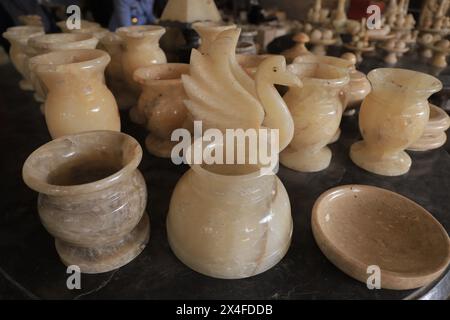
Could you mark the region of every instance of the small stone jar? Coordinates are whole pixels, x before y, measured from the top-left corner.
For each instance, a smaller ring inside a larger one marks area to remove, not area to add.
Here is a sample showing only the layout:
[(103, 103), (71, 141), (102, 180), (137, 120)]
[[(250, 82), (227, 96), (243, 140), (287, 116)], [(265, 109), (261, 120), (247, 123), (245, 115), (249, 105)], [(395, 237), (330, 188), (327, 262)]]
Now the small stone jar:
[(145, 212), (147, 197), (146, 185), (143, 177), (137, 168), (142, 158), (142, 149), (135, 139), (123, 133), (111, 131), (92, 131), (63, 137), (52, 141), (40, 147), (29, 156), (23, 167), (23, 179), (28, 186), (39, 193), (38, 202), (38, 211), (43, 225), (55, 238), (56, 249), (64, 265), (78, 265), (83, 273), (101, 273), (116, 269), (132, 261), (144, 248), (148, 242), (150, 225), (148, 216)]

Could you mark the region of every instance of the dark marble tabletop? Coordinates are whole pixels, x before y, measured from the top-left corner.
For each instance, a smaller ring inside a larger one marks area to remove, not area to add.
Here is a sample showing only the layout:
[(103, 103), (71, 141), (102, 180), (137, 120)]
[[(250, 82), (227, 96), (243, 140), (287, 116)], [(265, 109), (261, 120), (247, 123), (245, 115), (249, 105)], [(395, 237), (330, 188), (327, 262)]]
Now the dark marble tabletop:
[[(423, 153), (412, 153), (413, 163), (410, 173), (400, 177), (383, 177), (366, 172), (354, 165), (348, 157), (349, 145), (359, 138), (356, 117), (345, 117), (342, 124), (342, 138), (332, 146), (333, 160), (328, 170), (313, 174), (301, 174), (282, 167), (278, 175), (286, 187), (290, 197), (294, 227), (292, 244), (285, 258), (271, 270), (251, 278), (239, 280), (218, 280), (201, 275), (184, 266), (171, 252), (166, 237), (165, 220), (172, 191), (178, 180), (189, 167), (173, 165), (170, 160), (158, 159), (145, 152), (140, 168), (147, 183), (149, 199), (147, 209), (151, 219), (151, 233), (149, 245), (133, 262), (115, 271), (97, 275), (81, 275), (81, 290), (68, 290), (66, 286), (66, 267), (60, 262), (54, 247), (54, 240), (44, 229), (40, 223), (36, 207), (37, 194), (25, 186), (21, 177), (21, 168), (28, 155), (37, 148), (50, 140), (43, 117), (31, 93), (22, 91), (18, 87), (19, 77), (10, 64), (0, 66), (0, 145), (1, 149), (0, 218), (0, 299), (13, 299), (17, 298), (42, 299), (206, 299), (398, 299), (423, 296), (438, 298), (450, 295), (450, 275), (426, 288), (414, 291), (368, 290), (366, 285), (347, 276), (328, 261), (316, 245), (311, 231), (310, 218), (313, 203), (320, 194), (335, 186), (354, 183), (378, 186), (395, 191), (412, 199), (430, 211), (442, 223), (446, 230), (450, 230), (450, 157), (445, 148)], [(122, 113), (123, 131), (136, 137), (142, 144), (146, 135), (145, 130), (130, 123), (126, 114)]]

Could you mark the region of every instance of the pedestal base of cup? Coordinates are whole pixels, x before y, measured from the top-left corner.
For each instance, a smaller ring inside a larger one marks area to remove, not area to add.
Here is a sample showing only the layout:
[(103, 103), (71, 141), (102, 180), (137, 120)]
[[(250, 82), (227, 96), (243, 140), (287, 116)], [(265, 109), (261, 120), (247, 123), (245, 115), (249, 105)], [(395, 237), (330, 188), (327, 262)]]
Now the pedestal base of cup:
[(142, 252), (149, 240), (150, 226), (149, 217), (145, 211), (138, 225), (127, 235), (114, 243), (100, 247), (88, 248), (78, 247), (67, 243), (58, 239), (55, 240), (56, 249), (62, 261), (66, 266), (75, 265), (79, 267), (82, 273), (87, 273), (91, 274), (107, 272), (122, 267), (130, 262)]
[(152, 155), (163, 158), (170, 158), (171, 156), (171, 152), (173, 148), (178, 142), (169, 140), (171, 139), (162, 139), (152, 134), (150, 134), (146, 137), (145, 144), (146, 148)]
[(350, 158), (356, 165), (370, 172), (386, 176), (397, 176), (405, 174), (409, 171), (412, 162), (410, 156), (406, 152), (402, 151), (392, 155), (381, 157), (374, 155), (368, 150), (363, 140), (352, 144), (350, 151)]
[(332, 154), (331, 150), (327, 147), (322, 148), (318, 150), (309, 150), (305, 149), (301, 150), (296, 150), (288, 146), (280, 155), (280, 162), (286, 167), (293, 170), (301, 172), (316, 172), (321, 171), (327, 168), (331, 162)]
[(447, 139), (447, 136), (445, 132), (441, 132), (441, 133), (429, 135), (425, 135), (423, 136), (406, 150), (415, 151), (426, 151), (435, 149), (439, 148), (444, 145)]
[(20, 79), (19, 85), (20, 89), (24, 90), (25, 91), (33, 91), (33, 87), (31, 83), (31, 82), (27, 81), (29, 80), (22, 79), (21, 81)]

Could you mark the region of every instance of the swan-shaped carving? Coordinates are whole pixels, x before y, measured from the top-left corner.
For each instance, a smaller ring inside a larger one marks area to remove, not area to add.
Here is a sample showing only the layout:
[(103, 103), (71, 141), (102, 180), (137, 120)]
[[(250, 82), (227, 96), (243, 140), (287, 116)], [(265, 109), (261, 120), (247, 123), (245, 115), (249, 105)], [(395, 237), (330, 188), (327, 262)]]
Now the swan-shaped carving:
[(238, 27), (221, 32), (210, 47), (207, 52), (201, 53), (194, 49), (191, 54), (190, 67), (190, 75), (182, 75), (183, 84), (189, 100), (185, 101), (186, 106), (195, 120), (202, 120), (204, 129), (215, 128), (225, 131), (225, 129), (242, 129), (266, 127), (279, 130), (279, 141), (280, 151), (286, 147), (293, 137), (294, 129), (293, 119), (284, 101), (275, 88), (274, 84), (290, 86), (301, 86), (299, 78), (286, 69), (286, 62), (284, 56), (272, 56), (263, 61), (258, 68), (253, 81), (239, 65), (236, 59), (235, 51), (240, 32)]

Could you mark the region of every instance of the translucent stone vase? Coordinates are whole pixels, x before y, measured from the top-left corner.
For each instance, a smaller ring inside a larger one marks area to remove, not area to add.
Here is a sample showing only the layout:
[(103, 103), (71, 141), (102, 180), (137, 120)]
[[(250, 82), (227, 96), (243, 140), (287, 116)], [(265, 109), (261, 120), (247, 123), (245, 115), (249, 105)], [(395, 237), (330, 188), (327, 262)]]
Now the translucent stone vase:
[(45, 117), (49, 131), (53, 139), (70, 134), (94, 130), (105, 130), (120, 131), (120, 118), (116, 102), (110, 90), (106, 87), (104, 79), (104, 71), (110, 60), (109, 54), (101, 50), (91, 49), (79, 49), (53, 52), (31, 58), (31, 62), (37, 66), (33, 69), (49, 91), (45, 103)]
[(351, 145), (350, 156), (354, 163), (365, 170), (378, 174), (388, 176), (395, 176), (407, 173), (411, 165), (411, 158), (404, 150), (411, 145), (421, 137), (428, 122), (429, 116), (429, 105), (427, 99), (434, 93), (442, 89), (442, 83), (432, 76), (422, 73), (404, 69), (386, 68), (372, 70), (367, 76), (372, 85), (372, 92), (364, 99), (359, 116), (359, 127), (363, 140)]
[(135, 103), (135, 94), (130, 89), (125, 79), (122, 64), (122, 58), (124, 43), (122, 38), (116, 33), (110, 32), (100, 39), (100, 42), (105, 49), (109, 54), (111, 58), (111, 61), (108, 65), (105, 72), (106, 78), (106, 83), (113, 93), (120, 109), (125, 110), (131, 108)]
[(136, 103), (140, 93), (140, 86), (134, 81), (133, 76), (134, 72), (139, 68), (149, 66), (153, 64), (166, 63), (167, 61), (165, 54), (159, 46), (159, 41), (161, 37), (165, 32), (164, 27), (149, 25), (145, 25), (141, 26), (132, 26), (119, 28), (116, 32), (124, 41), (124, 46), (122, 56), (122, 64), (124, 77), (128, 84), (135, 94), (135, 103)]
[(191, 165), (191, 169), (179, 180), (172, 195), (167, 220), (167, 230), (169, 243), (174, 254), (187, 266), (198, 272), (215, 278), (232, 279), (246, 278), (266, 271), (278, 263), (285, 255), (289, 247), (293, 228), (289, 199), (283, 184), (275, 174), (262, 174), (257, 165), (204, 165)]
[(38, 210), (41, 221), (46, 230), (55, 237), (56, 249), (64, 265), (78, 265), (83, 273), (99, 273), (114, 270), (130, 262), (145, 248), (149, 238), (149, 219), (145, 211), (147, 200), (147, 192), (144, 178), (137, 168), (142, 158), (142, 150), (138, 142), (132, 137), (122, 133), (110, 131), (93, 131), (60, 138), (52, 141), (39, 148), (30, 155), (23, 166), (23, 179), (28, 186), (39, 193), (38, 202)]
[(24, 90), (32, 91), (33, 87), (29, 78), (28, 65), (28, 56), (25, 51), (27, 44), (28, 40), (32, 37), (44, 34), (43, 28), (38, 26), (19, 26), (17, 27), (12, 27), (8, 28), (6, 32), (2, 36), (8, 40), (11, 45), (9, 55), (12, 62), (17, 71), (21, 74), (23, 78), (19, 84), (21, 89)]
[(134, 74), (134, 80), (142, 86), (142, 93), (139, 99), (137, 107), (134, 107), (130, 112), (130, 116), (133, 121), (137, 123), (142, 122), (150, 132), (145, 141), (147, 150), (152, 154), (159, 157), (170, 158), (172, 149), (177, 142), (171, 142), (171, 135), (174, 130), (180, 128), (188, 128), (192, 127), (192, 121), (188, 115), (189, 114), (184, 104), (187, 97), (181, 79), (181, 75), (189, 73), (189, 64), (168, 63), (166, 64), (157, 64), (147, 67), (137, 69)]
[(311, 63), (297, 63), (288, 66), (288, 70), (296, 74), (303, 82), (303, 88), (292, 87), (283, 97), (294, 119), (294, 136), (290, 144), (280, 155), (280, 162), (285, 166), (291, 169), (302, 172), (316, 172), (326, 169), (330, 164), (332, 153), (327, 146), (335, 135), (340, 123), (344, 106), (346, 101), (345, 92), (349, 79), (347, 69), (337, 68), (327, 64)]
[(225, 25), (221, 23), (208, 21), (206, 22), (199, 22), (193, 23), (192, 27), (199, 35), (201, 40), (200, 47), (197, 49), (202, 53), (207, 53), (210, 49), (210, 48), (214, 41), (220, 33), (226, 30), (232, 29), (236, 28), (236, 25)]
[(355, 69), (356, 58), (353, 60), (349, 60), (341, 58), (329, 56), (306, 55), (298, 57), (294, 61), (294, 63), (315, 63), (328, 64), (336, 67), (345, 69), (348, 71), (350, 79), (348, 85), (346, 89), (346, 94), (347, 102), (344, 108), (353, 108), (359, 105), (363, 100), (369, 93), (371, 89), (370, 83), (364, 73), (363, 73)]
[[(55, 34), (47, 34), (33, 37), (28, 40), (27, 53), (30, 59), (35, 56), (51, 52), (78, 49), (95, 49), (97, 45), (98, 41), (96, 38), (88, 34), (79, 34), (57, 33)], [(32, 84), (35, 91), (34, 98), (39, 102), (44, 102), (46, 97), (47, 90), (43, 84), (39, 79), (33, 70), (36, 66), (35, 64), (29, 62), (30, 78)]]

